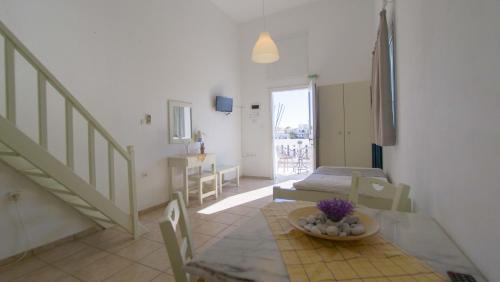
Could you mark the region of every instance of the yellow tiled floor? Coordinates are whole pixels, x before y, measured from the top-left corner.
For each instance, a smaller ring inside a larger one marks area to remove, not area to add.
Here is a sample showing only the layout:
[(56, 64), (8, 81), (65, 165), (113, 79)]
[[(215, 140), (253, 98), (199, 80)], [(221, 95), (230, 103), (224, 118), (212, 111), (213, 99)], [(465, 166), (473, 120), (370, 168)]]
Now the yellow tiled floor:
[[(149, 233), (143, 235), (138, 240), (134, 240), (129, 234), (118, 228), (113, 228), (95, 233), (79, 240), (66, 243), (26, 259), (14, 265), (0, 266), (0, 281), (35, 281), (39, 282), (54, 281), (174, 281), (168, 258), (157, 221), (162, 215), (163, 209), (157, 209), (140, 216), (141, 223), (149, 229)], [(217, 201), (208, 199), (204, 206), (200, 207), (195, 199), (189, 202), (193, 205), (188, 208), (193, 238), (195, 254), (199, 254), (236, 228), (257, 213), (259, 208), (271, 202), (271, 196), (267, 196), (232, 207), (210, 214), (198, 213), (203, 209), (221, 201), (230, 199), (230, 197), (272, 185), (273, 181), (248, 178), (242, 178), (240, 182), (240, 188), (236, 189), (234, 185), (225, 185), (223, 194)]]

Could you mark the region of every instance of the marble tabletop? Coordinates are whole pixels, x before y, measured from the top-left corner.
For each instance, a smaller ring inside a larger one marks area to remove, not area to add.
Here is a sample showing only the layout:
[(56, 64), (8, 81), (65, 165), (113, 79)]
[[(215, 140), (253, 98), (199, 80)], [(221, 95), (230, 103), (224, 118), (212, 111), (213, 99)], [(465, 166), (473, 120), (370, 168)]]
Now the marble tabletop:
[[(232, 233), (220, 240), (199, 256), (195, 258), (184, 267), (186, 271), (199, 277), (203, 277), (207, 281), (289, 281), (288, 276), (279, 251), (272, 234), (263, 215), (259, 211), (257, 215)], [(373, 216), (379, 221), (381, 228), (380, 232), (382, 237), (398, 246), (411, 255), (425, 262), (437, 272), (441, 273), (445, 278), (447, 270), (472, 274), (479, 281), (487, 281), (477, 269), (434, 219), (418, 214), (383, 211), (365, 208), (359, 208), (363, 212)]]

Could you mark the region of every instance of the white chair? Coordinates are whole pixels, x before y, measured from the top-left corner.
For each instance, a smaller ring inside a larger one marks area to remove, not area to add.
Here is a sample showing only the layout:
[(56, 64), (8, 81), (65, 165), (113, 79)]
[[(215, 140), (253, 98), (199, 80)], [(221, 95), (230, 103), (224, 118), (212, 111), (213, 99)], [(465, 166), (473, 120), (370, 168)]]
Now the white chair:
[[(201, 167), (198, 173), (190, 176), (189, 177), (190, 180), (195, 182), (195, 188), (193, 189), (189, 186), (186, 197), (189, 198), (189, 194), (198, 194), (199, 201), (200, 205), (203, 205), (203, 200), (208, 197), (213, 196), (217, 199), (218, 197), (218, 178), (215, 169), (210, 172), (203, 172)], [(188, 205), (188, 198), (186, 202)]]
[[(177, 192), (173, 194), (173, 199), (166, 208), (163, 216), (159, 223), (160, 227), (174, 275), (175, 281), (182, 282), (186, 282), (190, 281), (189, 275), (183, 270), (183, 266), (192, 259), (193, 254), (189, 220), (182, 196), (182, 192)], [(180, 226), (180, 243), (178, 240), (177, 234), (176, 233)]]
[[(400, 184), (397, 186), (388, 182), (375, 178), (361, 177), (359, 172), (353, 172), (351, 187), (351, 190), (349, 196), (349, 200), (355, 204), (358, 204), (360, 196), (365, 197), (371, 197), (376, 198), (390, 202), (390, 210), (394, 211), (398, 210), (401, 199), (408, 195), (410, 187), (404, 184)], [(381, 208), (378, 206), (374, 208)]]
[(233, 165), (231, 166), (227, 166), (217, 167), (217, 174), (219, 181), (219, 190), (221, 194), (222, 192), (222, 187), (230, 182), (230, 181), (225, 182), (225, 176), (226, 174), (234, 172), (235, 176), (234, 180), (237, 187), (241, 186), (239, 182), (240, 178), (240, 169), (239, 165)]
[[(208, 197), (214, 195), (217, 200), (218, 196), (218, 184), (215, 159), (214, 157), (213, 159), (204, 161), (204, 164), (210, 166), (210, 171), (206, 172), (204, 171), (202, 166), (196, 167), (197, 173), (193, 174), (187, 176), (187, 180), (185, 195), (186, 199), (186, 206), (189, 206), (189, 194), (197, 194), (198, 196), (200, 205), (203, 205), (203, 200)], [(193, 184), (194, 182), (194, 187), (189, 184)]]

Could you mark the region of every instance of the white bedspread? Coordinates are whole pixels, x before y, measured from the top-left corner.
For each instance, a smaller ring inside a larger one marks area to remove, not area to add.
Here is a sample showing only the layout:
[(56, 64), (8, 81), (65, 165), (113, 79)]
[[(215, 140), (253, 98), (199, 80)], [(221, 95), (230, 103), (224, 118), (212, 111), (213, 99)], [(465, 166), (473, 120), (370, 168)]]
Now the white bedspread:
[(294, 188), (301, 190), (327, 192), (337, 192), (343, 194), (349, 194), (351, 184), (352, 172), (357, 171), (362, 175), (360, 176), (377, 178), (384, 181), (388, 181), (384, 173), (381, 169), (371, 168), (357, 168), (335, 167), (327, 167), (323, 166), (318, 168), (315, 172), (303, 180), (293, 184)]

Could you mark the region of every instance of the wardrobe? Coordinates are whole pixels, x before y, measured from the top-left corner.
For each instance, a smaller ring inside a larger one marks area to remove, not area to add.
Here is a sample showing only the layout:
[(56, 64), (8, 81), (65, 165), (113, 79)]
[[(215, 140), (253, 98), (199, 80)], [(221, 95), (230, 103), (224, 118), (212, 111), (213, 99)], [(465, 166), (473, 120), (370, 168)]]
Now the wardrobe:
[(323, 86), (318, 87), (318, 125), (319, 129), (318, 136), (318, 164), (326, 166), (371, 167), (372, 161), (372, 150), (371, 146), (372, 140), (371, 103), (370, 84), (368, 81), (347, 83)]

